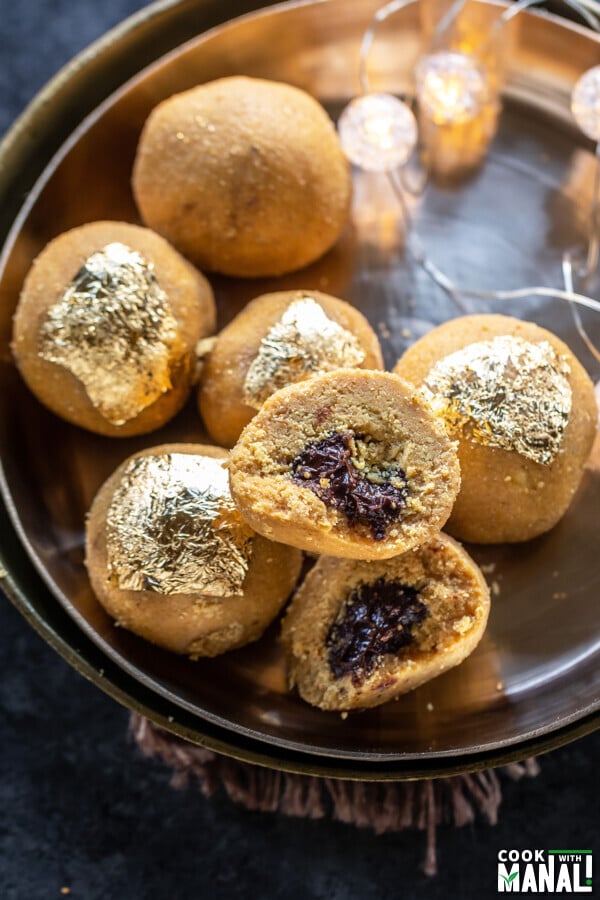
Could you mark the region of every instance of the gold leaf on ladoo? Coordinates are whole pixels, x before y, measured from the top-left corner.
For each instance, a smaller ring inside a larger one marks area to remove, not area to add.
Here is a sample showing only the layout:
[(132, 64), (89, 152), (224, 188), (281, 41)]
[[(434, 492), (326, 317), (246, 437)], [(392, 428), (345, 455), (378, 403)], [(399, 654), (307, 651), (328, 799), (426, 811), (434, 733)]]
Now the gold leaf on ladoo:
[(566, 359), (559, 356), (548, 341), (533, 343), (514, 336), (500, 336), (491, 340), (471, 344), (437, 362), (429, 373), (424, 384), (423, 393), (435, 412), (443, 418), (451, 431), (459, 431), (468, 426), (467, 434), (479, 444), (515, 452), (537, 463), (548, 465), (552, 463), (559, 451), (571, 411), (572, 393), (568, 377), (571, 370)]
[(91, 401), (102, 416), (114, 425), (121, 425), (133, 418), (171, 388), (170, 363), (177, 352), (178, 324), (169, 306), (167, 296), (158, 283), (151, 263), (122, 243), (114, 242), (89, 256), (60, 299), (48, 311), (39, 333), (38, 352), (41, 357), (70, 371), (83, 385)]
[(301, 380), (312, 374), (328, 372), (340, 368), (359, 366), (365, 360), (365, 354), (356, 336), (328, 317), (321, 306), (309, 295), (299, 295), (299, 299), (292, 302), (261, 342), (259, 351), (248, 370), (244, 385), (244, 402), (258, 410), (267, 398), (277, 390), (287, 385)]
[(190, 454), (170, 453), (137, 457), (128, 463), (113, 496), (107, 517), (107, 553), (109, 575), (121, 590), (150, 591), (166, 594), (198, 593), (208, 597), (221, 598), (241, 593), (252, 552), (253, 532), (244, 522), (231, 497), (227, 472), (220, 459)]

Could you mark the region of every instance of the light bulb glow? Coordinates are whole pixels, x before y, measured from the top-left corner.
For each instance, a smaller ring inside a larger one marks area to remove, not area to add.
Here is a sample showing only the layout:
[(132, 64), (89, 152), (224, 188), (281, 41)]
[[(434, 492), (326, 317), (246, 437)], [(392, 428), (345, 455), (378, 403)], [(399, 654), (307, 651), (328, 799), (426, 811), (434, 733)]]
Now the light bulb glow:
[(588, 70), (580, 77), (573, 90), (571, 101), (571, 109), (575, 120), (585, 135), (595, 141), (600, 141), (600, 65)]
[(452, 125), (463, 124), (475, 118), (484, 107), (488, 96), (488, 87), (483, 69), (472, 57), (453, 51), (441, 51), (423, 57), (419, 62), (415, 71), (417, 94), (420, 112), (437, 125)]
[(351, 101), (341, 114), (338, 124), (338, 131), (342, 148), (348, 159), (354, 164), (367, 171), (389, 172), (405, 164), (416, 146), (417, 138), (417, 124), (413, 113), (405, 103), (392, 95), (386, 94), (367, 94)]

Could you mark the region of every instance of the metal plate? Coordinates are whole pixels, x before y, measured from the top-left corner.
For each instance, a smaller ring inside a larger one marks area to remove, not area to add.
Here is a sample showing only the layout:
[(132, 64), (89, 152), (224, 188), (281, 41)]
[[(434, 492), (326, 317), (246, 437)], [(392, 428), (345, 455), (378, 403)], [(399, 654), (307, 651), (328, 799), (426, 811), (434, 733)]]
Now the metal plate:
[[(496, 565), (492, 577), (499, 587), (485, 639), (467, 663), (395, 703), (343, 719), (309, 707), (286, 690), (276, 626), (257, 644), (214, 660), (192, 663), (161, 651), (112, 626), (91, 593), (82, 564), (84, 515), (98, 486), (125, 457), (141, 447), (173, 440), (204, 440), (193, 402), (167, 428), (139, 439), (107, 440), (66, 425), (42, 409), (21, 383), (8, 356), (10, 322), (22, 280), (34, 256), (53, 235), (83, 222), (103, 218), (138, 220), (128, 183), (138, 133), (148, 112), (163, 97), (201, 81), (236, 72), (290, 81), (319, 96), (334, 116), (355, 91), (358, 43), (377, 2), (328, 1), (284, 6), (239, 20), (191, 41), (120, 88), (75, 129), (36, 182), (4, 248), (0, 287), (0, 444), (5, 502), (30, 558), (60, 604), (105, 654), (111, 682), (102, 686), (196, 740), (260, 762), (313, 771), (347, 773), (362, 777), (411, 777), (467, 769), (552, 744), (593, 727), (599, 704), (598, 654), (600, 642), (595, 606), (600, 577), (596, 522), (600, 498), (600, 443), (596, 446), (582, 486), (568, 515), (551, 533), (526, 545), (470, 549), (481, 563)], [(590, 148), (572, 126), (568, 111), (569, 90), (581, 71), (598, 62), (600, 45), (594, 38), (548, 17), (524, 15), (511, 61), (507, 97), (498, 135), (482, 170), (460, 184), (432, 185), (413, 211), (431, 256), (461, 283), (476, 287), (515, 287), (535, 283), (559, 284), (561, 250), (584, 241), (592, 168)], [(330, 255), (303, 272), (285, 278), (256, 281), (213, 280), (223, 325), (254, 295), (284, 287), (318, 288), (343, 297), (360, 307), (380, 332), (389, 365), (413, 338), (458, 312), (443, 294), (404, 259), (398, 211), (383, 178), (357, 174), (353, 225)], [(404, 89), (419, 46), (417, 11), (409, 8), (383, 31), (373, 57), (373, 86)], [(3, 554), (13, 595), (49, 637), (51, 621), (62, 621), (32, 573), (23, 573), (15, 550)], [(568, 309), (553, 301), (531, 300), (502, 310), (536, 321), (561, 335), (593, 373), (592, 361), (574, 332)], [(178, 39), (194, 36), (201, 14), (217, 5), (199, 1), (155, 7), (130, 35), (164, 26), (166, 14)], [(91, 675), (90, 661), (99, 657), (71, 627), (60, 624), (56, 644)], [(99, 48), (108, 93), (128, 47), (122, 37)], [(81, 73), (76, 66), (54, 90), (59, 99), (70, 87), (76, 95)], [(26, 180), (34, 166), (20, 172), (12, 143), (14, 175)], [(588, 315), (589, 332), (600, 342), (600, 324)]]

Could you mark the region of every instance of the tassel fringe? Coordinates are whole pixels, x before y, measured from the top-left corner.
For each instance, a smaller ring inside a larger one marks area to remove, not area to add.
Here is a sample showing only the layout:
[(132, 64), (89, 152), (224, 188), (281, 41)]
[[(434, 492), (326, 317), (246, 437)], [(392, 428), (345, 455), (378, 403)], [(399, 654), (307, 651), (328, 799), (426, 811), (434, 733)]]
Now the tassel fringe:
[(233, 802), (253, 811), (279, 812), (287, 816), (320, 819), (328, 816), (334, 820), (372, 830), (377, 834), (415, 828), (426, 833), (425, 855), (422, 868), (431, 877), (437, 873), (437, 826), (447, 824), (462, 827), (480, 816), (491, 825), (496, 825), (502, 797), (499, 773), (515, 781), (537, 775), (540, 770), (535, 757), (498, 769), (439, 779), (397, 783), (355, 782), (284, 773), (239, 762), (186, 742), (159, 729), (146, 719), (133, 712), (130, 719), (130, 731), (144, 757), (160, 757), (173, 772), (172, 785), (180, 790), (195, 781), (207, 798), (221, 787)]

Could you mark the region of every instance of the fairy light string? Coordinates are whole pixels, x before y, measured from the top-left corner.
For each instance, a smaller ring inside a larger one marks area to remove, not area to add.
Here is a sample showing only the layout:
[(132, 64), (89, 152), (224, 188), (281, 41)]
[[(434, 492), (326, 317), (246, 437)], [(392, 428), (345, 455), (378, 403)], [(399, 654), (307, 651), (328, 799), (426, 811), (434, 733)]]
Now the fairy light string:
[[(506, 301), (542, 297), (569, 302), (578, 333), (596, 360), (600, 363), (600, 353), (585, 330), (577, 307), (600, 312), (600, 302), (575, 289), (575, 278), (584, 279), (597, 269), (600, 244), (600, 66), (583, 74), (573, 92), (572, 109), (575, 120), (583, 132), (596, 142), (595, 170), (587, 250), (582, 263), (572, 251), (565, 251), (562, 262), (564, 289), (538, 285), (509, 290), (476, 290), (456, 284), (429, 256), (412, 219), (405, 193), (420, 194), (427, 185), (428, 171), (424, 170), (420, 186), (410, 185), (406, 177), (407, 164), (418, 144), (418, 131), (399, 127), (399, 121), (410, 122), (414, 117), (412, 106), (415, 98), (371, 93), (368, 72), (368, 62), (378, 28), (384, 21), (419, 0), (392, 0), (376, 12), (362, 39), (359, 60), (359, 79), (361, 95), (350, 104), (358, 114), (351, 134), (340, 129), (341, 144), (353, 162), (371, 171), (385, 172), (401, 208), (405, 226), (407, 251), (415, 263), (466, 313), (465, 300)], [(419, 62), (434, 63), (432, 85), (441, 87), (437, 100), (451, 107), (454, 102), (456, 115), (468, 115), (469, 103), (473, 115), (477, 114), (477, 92), (471, 97), (461, 97), (460, 90), (479, 83), (473, 73), (485, 74), (485, 69), (475, 57), (458, 51), (432, 51)], [(492, 26), (479, 51), (486, 50), (506, 24), (527, 8), (538, 5), (544, 0), (519, 0), (514, 5), (504, 10)], [(565, 0), (566, 5), (578, 14), (591, 29), (600, 32), (600, 4), (593, 0)], [(435, 46), (456, 21), (465, 7), (466, 0), (455, 0), (434, 29), (431, 46)], [(386, 106), (388, 123), (377, 125), (374, 97), (378, 98), (380, 109)], [(450, 89), (444, 83), (444, 64), (453, 63), (454, 82)], [(376, 161), (378, 130), (383, 134), (385, 150)], [(453, 110), (449, 108), (447, 121), (451, 123)], [(343, 124), (348, 108), (340, 119)], [(387, 106), (382, 98), (390, 98)]]

